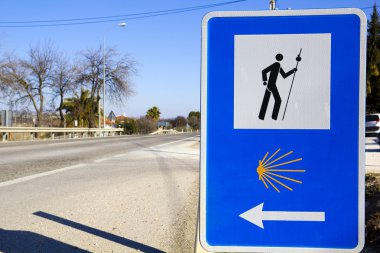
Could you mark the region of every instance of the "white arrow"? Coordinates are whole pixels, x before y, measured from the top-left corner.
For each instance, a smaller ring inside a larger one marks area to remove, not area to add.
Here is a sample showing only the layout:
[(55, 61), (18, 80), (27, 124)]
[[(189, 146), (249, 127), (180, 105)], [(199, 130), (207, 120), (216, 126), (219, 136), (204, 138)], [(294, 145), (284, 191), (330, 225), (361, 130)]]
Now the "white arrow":
[(242, 218), (254, 224), (263, 229), (264, 229), (263, 220), (270, 221), (292, 221), (317, 222), (317, 221), (321, 222), (325, 222), (325, 212), (299, 212), (277, 211), (263, 211), (263, 207), (264, 203), (261, 203), (255, 207), (239, 215)]

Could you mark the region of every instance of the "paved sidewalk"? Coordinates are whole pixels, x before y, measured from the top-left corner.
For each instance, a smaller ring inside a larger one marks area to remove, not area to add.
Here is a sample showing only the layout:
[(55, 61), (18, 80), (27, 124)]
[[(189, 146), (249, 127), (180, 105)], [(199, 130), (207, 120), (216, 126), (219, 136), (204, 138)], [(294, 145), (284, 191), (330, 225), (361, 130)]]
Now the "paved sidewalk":
[(377, 142), (376, 137), (366, 137), (366, 150), (365, 154), (366, 162), (366, 173), (380, 173), (380, 146)]

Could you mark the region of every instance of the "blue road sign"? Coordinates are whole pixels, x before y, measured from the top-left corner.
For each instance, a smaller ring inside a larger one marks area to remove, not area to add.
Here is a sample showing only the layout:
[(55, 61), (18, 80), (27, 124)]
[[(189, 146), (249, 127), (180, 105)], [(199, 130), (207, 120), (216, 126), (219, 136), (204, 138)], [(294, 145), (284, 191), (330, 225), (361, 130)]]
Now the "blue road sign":
[(355, 9), (235, 12), (212, 12), (205, 16), (202, 26), (202, 96), (200, 235), (201, 245), (208, 251), (229, 252), (359, 252), (364, 244), (364, 147), (366, 19), (362, 11)]

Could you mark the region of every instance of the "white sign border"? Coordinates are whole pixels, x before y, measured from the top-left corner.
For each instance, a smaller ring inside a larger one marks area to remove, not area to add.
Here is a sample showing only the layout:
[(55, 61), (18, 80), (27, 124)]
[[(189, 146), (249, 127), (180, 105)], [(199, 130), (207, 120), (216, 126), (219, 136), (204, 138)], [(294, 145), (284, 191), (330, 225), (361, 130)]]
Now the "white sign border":
[[(364, 129), (365, 105), (366, 62), (366, 50), (367, 18), (362, 10), (354, 8), (344, 8), (340, 9), (292, 10), (260, 11), (222, 11), (211, 12), (205, 15), (202, 21), (202, 40), (201, 63), (201, 134), (200, 179), (200, 242), (203, 248), (211, 252), (254, 252), (252, 251), (267, 253), (316, 253), (331, 252), (338, 253), (342, 252), (347, 253), (355, 253), (360, 251), (364, 246), (365, 212), (365, 133)], [(359, 87), (359, 130), (358, 134), (359, 138), (358, 149), (359, 154), (358, 169), (358, 230), (358, 244), (355, 248), (349, 249), (325, 248), (278, 247), (222, 246), (212, 246), (207, 243), (206, 236), (206, 173), (207, 123), (207, 62), (208, 21), (213, 18), (218, 17), (245, 17), (280, 16), (299, 16), (322, 15), (346, 15), (351, 14), (357, 15), (360, 19), (360, 52)]]

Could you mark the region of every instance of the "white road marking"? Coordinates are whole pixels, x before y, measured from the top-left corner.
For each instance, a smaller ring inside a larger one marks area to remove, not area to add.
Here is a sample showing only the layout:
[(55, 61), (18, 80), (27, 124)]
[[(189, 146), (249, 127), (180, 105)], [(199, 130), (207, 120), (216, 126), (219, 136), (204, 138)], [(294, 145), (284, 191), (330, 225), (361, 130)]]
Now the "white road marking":
[(95, 160), (93, 161), (97, 163), (105, 161), (111, 159), (109, 157), (107, 158), (103, 158)]
[(85, 166), (87, 164), (78, 164), (76, 165), (70, 166), (59, 169), (54, 170), (40, 173), (24, 177), (16, 179), (3, 182), (0, 183), (0, 187), (3, 187), (16, 184), (19, 183), (29, 181), (38, 178), (46, 176), (55, 174), (66, 171), (74, 169)]
[(52, 146), (61, 145), (69, 144), (82, 143), (78, 141), (69, 141), (71, 142), (66, 142), (52, 143), (48, 144), (48, 146)]
[(175, 141), (170, 142), (157, 145), (149, 147), (147, 148), (149, 149), (153, 149), (159, 147), (168, 145), (176, 143), (190, 139), (195, 139), (198, 137), (187, 137), (189, 138), (182, 139)]
[(122, 157), (127, 155), (125, 154), (118, 154), (113, 156), (115, 158), (117, 158)]

